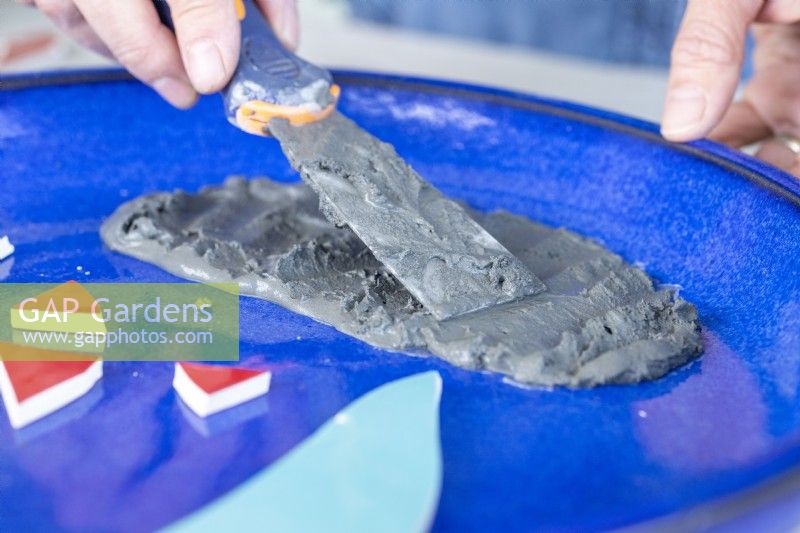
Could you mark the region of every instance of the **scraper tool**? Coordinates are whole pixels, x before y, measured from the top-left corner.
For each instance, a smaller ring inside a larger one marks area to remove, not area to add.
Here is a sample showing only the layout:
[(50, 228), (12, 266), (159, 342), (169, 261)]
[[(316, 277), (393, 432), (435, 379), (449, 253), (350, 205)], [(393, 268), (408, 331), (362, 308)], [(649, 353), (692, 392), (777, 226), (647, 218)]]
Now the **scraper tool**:
[[(319, 120), (329, 115), (333, 110), (339, 95), (339, 87), (334, 84), (330, 72), (303, 60), (285, 48), (252, 2), (248, 0), (234, 0), (241, 25), (241, 47), (237, 67), (229, 83), (222, 91), (226, 116), (232, 124), (249, 133), (264, 135), (265, 127), (271, 119), (276, 117), (285, 119), (294, 125), (301, 125)], [(174, 29), (167, 0), (153, 0), (161, 20), (168, 28)]]
[[(333, 109), (340, 93), (328, 71), (304, 61), (283, 47), (251, 1), (236, 0), (242, 27), (242, 42), (239, 63), (231, 81), (222, 93), (228, 120), (248, 133), (276, 136), (293, 166), (318, 194), (322, 211), (334, 224), (350, 227), (385, 266), (437, 319), (441, 320), (539, 293), (545, 289), (544, 284), (456, 203), (446, 198), (409, 167), (390, 145), (382, 142)], [(171, 28), (168, 9), (164, 1), (155, 1), (162, 19)]]

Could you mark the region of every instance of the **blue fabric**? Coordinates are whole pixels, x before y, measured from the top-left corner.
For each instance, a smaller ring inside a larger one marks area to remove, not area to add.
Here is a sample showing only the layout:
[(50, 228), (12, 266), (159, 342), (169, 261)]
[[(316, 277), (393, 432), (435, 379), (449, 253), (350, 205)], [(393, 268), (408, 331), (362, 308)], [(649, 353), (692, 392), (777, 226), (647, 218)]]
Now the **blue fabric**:
[(355, 16), (376, 22), (516, 44), (529, 45), (540, 49), (603, 61), (633, 64), (667, 66), (669, 62), (669, 51), (685, 7), (685, 0), (468, 0), (456, 2), (444, 0), (350, 0)]
[[(686, 6), (686, 0), (466, 0), (456, 2), (445, 0), (349, 0), (355, 17), (374, 22), (513, 44), (530, 46), (542, 50), (600, 61), (645, 66), (668, 67), (670, 51)], [(742, 80), (752, 77), (752, 36), (748, 36)]]

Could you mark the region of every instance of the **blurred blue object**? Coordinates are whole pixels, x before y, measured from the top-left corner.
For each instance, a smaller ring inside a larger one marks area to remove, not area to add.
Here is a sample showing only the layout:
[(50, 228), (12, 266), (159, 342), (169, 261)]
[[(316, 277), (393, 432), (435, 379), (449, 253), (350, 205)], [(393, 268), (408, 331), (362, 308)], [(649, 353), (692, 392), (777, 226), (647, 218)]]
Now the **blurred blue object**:
[(435, 0), (350, 0), (354, 16), (376, 22), (503, 42), (531, 46), (545, 50), (603, 61), (644, 65), (665, 66), (669, 65), (669, 51), (686, 4), (685, 0), (611, 0), (597, 1), (575, 0), (542, 1), (520, 0), (458, 2)]
[[(375, 22), (519, 45), (526, 45), (550, 52), (559, 53), (601, 61), (644, 66), (668, 67), (670, 51), (686, 5), (686, 0), (507, 0), (501, 1), (471, 0), (459, 2), (444, 0), (349, 0), (355, 17)], [(749, 38), (743, 76), (747, 80), (752, 70), (749, 59), (753, 41)]]

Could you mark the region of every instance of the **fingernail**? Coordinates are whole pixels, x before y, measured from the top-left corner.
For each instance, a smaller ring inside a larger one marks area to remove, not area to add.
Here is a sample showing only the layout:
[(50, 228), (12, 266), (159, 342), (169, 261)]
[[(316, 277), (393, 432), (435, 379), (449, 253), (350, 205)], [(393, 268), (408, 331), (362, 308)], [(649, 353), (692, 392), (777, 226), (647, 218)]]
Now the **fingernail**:
[(192, 106), (198, 98), (194, 88), (187, 83), (171, 77), (164, 77), (153, 82), (152, 86), (161, 96), (174, 106), (184, 109)]
[(698, 86), (680, 86), (670, 91), (665, 106), (661, 132), (666, 136), (678, 136), (690, 132), (700, 126), (706, 107), (706, 93)]
[(225, 78), (225, 71), (220, 51), (215, 42), (210, 39), (201, 39), (190, 45), (187, 55), (187, 72), (194, 86), (198, 92), (205, 93), (213, 92), (221, 88), (227, 80)]

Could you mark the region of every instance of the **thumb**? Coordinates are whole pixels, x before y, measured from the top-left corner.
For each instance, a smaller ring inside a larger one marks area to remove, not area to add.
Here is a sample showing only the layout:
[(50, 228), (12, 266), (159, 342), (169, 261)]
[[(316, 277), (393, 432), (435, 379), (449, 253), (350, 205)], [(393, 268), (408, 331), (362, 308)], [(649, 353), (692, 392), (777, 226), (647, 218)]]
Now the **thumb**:
[(686, 141), (704, 137), (719, 122), (731, 102), (739, 81), (747, 29), (762, 7), (764, 0), (690, 0), (672, 51), (668, 90), (663, 113), (661, 131), (665, 138), (674, 141)]

